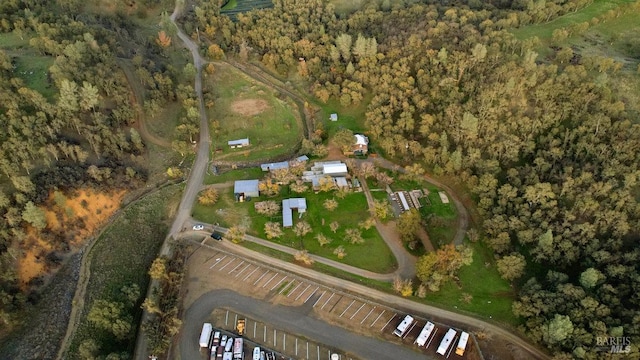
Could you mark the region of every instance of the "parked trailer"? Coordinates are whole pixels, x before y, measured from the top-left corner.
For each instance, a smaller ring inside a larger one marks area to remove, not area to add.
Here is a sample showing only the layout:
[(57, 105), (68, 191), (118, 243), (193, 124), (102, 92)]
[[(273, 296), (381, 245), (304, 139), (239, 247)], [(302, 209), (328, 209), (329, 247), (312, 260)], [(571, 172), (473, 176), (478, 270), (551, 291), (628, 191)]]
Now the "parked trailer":
[(466, 348), (469, 336), (469, 334), (468, 333), (463, 331), (460, 336), (460, 337), (456, 350), (456, 354), (460, 356), (463, 356)]
[(203, 326), (200, 337), (199, 344), (201, 348), (204, 347), (208, 348), (209, 347), (212, 330), (212, 324), (210, 323), (204, 323)]
[(223, 360), (233, 360), (233, 353), (231, 352), (224, 352), (223, 356)]
[(439, 354), (444, 356), (447, 351), (449, 348), (457, 332), (453, 329), (449, 329), (442, 340), (436, 352)]
[(419, 346), (424, 346), (433, 332), (434, 328), (435, 330), (435, 326), (432, 322), (427, 322), (423, 328), (415, 341), (415, 343)]
[(261, 360), (261, 351), (260, 347), (255, 347), (253, 351), (253, 360)]
[(399, 337), (401, 337), (405, 334), (409, 327), (414, 321), (413, 317), (409, 315), (406, 315), (402, 322), (398, 325), (393, 334)]

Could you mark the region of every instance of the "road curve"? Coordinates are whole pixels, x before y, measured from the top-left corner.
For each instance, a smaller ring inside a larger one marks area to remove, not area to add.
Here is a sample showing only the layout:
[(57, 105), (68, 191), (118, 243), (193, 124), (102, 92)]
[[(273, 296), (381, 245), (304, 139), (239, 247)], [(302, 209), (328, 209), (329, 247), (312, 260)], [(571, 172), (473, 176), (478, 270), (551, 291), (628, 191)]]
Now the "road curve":
[(214, 309), (223, 307), (234, 310), (253, 319), (263, 322), (292, 334), (310, 339), (334, 347), (363, 359), (390, 360), (400, 359), (407, 360), (422, 360), (430, 358), (407, 347), (369, 337), (356, 334), (339, 327), (326, 323), (307, 315), (311, 310), (311, 306), (290, 307), (270, 304), (266, 302), (245, 296), (231, 290), (213, 290), (203, 295), (192, 304), (184, 315), (184, 325), (179, 335), (180, 359), (201, 359), (198, 339), (202, 325)]

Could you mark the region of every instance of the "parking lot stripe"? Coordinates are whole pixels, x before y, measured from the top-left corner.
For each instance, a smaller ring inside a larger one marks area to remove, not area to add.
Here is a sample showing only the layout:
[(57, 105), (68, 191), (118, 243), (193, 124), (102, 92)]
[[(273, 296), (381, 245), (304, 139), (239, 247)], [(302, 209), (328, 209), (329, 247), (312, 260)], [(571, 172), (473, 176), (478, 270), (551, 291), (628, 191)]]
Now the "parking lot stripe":
[(340, 315), (341, 318), (349, 309), (353, 304), (354, 302), (355, 304), (355, 298), (348, 306)]
[(274, 290), (277, 286), (285, 280), (288, 276), (284, 276), (283, 278), (270, 289), (270, 291)]
[(221, 258), (217, 259), (215, 263), (214, 264), (210, 266), (210, 269), (214, 268), (217, 265), (228, 256), (226, 255), (225, 255)]
[(304, 283), (300, 282), (287, 296), (287, 298), (293, 294), (298, 288), (299, 287)]
[(370, 311), (360, 323), (361, 324), (365, 323), (364, 322), (376, 308), (376, 306), (374, 306)]
[(225, 268), (232, 263), (236, 261), (235, 260), (238, 258), (234, 258), (219, 269), (219, 271), (225, 270), (223, 269)]
[(262, 287), (263, 288), (267, 286), (277, 275), (278, 277), (278, 273), (276, 273), (278, 272), (274, 273), (273, 277), (268, 280)]
[(406, 338), (406, 337), (413, 329), (417, 324), (417, 322), (414, 322), (409, 330), (405, 332), (404, 336), (402, 337), (403, 339)]
[(283, 352), (286, 352), (286, 333), (283, 333)]
[(257, 271), (260, 267), (256, 267), (253, 271), (243, 278), (243, 281), (246, 281), (252, 274), (253, 276), (253, 272), (254, 274), (256, 270)]
[(280, 290), (279, 294), (282, 294), (286, 291), (284, 290), (290, 289), (293, 285), (293, 283), (294, 285), (296, 281), (295, 279), (290, 283), (289, 283)]
[(218, 255), (221, 253), (218, 251), (216, 252), (206, 259), (203, 263), (203, 264), (206, 263), (217, 256)]
[(395, 313), (389, 320), (381, 329), (380, 331), (383, 331), (388, 325), (397, 315)]
[(380, 317), (384, 314), (386, 310), (383, 310), (374, 321), (370, 326), (371, 327), (373, 327)]
[[(336, 303), (332, 305), (330, 309), (329, 308), (328, 312), (332, 312), (341, 301), (344, 297), (343, 295), (340, 295), (340, 297)], [(347, 300), (348, 302), (348, 297)]]
[(242, 262), (235, 267), (230, 271), (227, 273), (229, 274), (234, 271), (238, 268), (245, 263), (244, 259)]
[(327, 290), (324, 290), (320, 297), (319, 297), (313, 305), (314, 308), (316, 305), (322, 298), (325, 295), (326, 291)]
[(306, 359), (309, 359), (309, 345), (307, 340), (306, 345), (306, 350), (307, 356), (306, 354)]
[(267, 343), (266, 342), (266, 332), (267, 328), (265, 323), (264, 325), (264, 337), (263, 342)]
[(457, 340), (458, 336), (455, 336), (452, 342), (448, 353), (446, 357), (446, 358), (450, 358), (449, 357), (452, 351), (455, 346), (452, 345), (455, 344)]
[(438, 329), (439, 328), (435, 328), (435, 332), (434, 330), (433, 334), (431, 338), (425, 346), (425, 348), (428, 348), (433, 340), (434, 339), (435, 339)]
[(255, 285), (265, 276), (269, 273), (271, 272), (269, 271), (267, 271), (254, 282), (253, 285)]
[(308, 302), (311, 297), (316, 293), (319, 288), (319, 285), (306, 299), (304, 302), (304, 303)]
[(225, 325), (229, 324), (228, 323), (228, 318), (229, 312), (227, 309), (225, 317)]
[(254, 321), (254, 336), (252, 337), (256, 338), (256, 332), (257, 326), (257, 322)]
[(295, 299), (296, 302), (308, 289), (311, 285), (310, 283)]
[(248, 265), (244, 268), (233, 277), (238, 277), (240, 275), (247, 269), (252, 265), (250, 264), (246, 264)]
[(296, 336), (295, 341), (295, 355), (298, 356), (298, 339)]
[(350, 318), (350, 320), (354, 318), (357, 313), (365, 306), (365, 303), (363, 303), (359, 309), (358, 307), (358, 309)]
[(274, 347), (277, 347), (277, 340), (276, 333), (276, 329), (274, 329)]
[(320, 360), (320, 352), (318, 344), (317, 346), (316, 344), (317, 348), (317, 359)]
[(335, 294), (336, 293), (332, 293), (332, 295), (328, 298), (330, 299), (327, 299), (321, 308), (322, 311), (326, 305), (331, 299)]

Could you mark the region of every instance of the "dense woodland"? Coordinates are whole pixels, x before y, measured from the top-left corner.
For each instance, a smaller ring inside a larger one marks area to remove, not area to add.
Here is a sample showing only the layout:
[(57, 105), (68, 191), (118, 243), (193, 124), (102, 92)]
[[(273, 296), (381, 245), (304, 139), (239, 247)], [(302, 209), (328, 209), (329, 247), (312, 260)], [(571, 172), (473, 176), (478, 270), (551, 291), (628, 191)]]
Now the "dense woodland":
[[(638, 242), (640, 211), (638, 191), (640, 136), (637, 113), (627, 111), (630, 104), (612, 88), (612, 79), (624, 70), (623, 64), (604, 57), (574, 56), (559, 52), (543, 62), (534, 50), (538, 39), (518, 41), (508, 32), (509, 28), (545, 21), (588, 4), (583, 1), (526, 2), (522, 1), (455, 2), (415, 1), (374, 1), (352, 14), (339, 17), (332, 6), (320, 0), (276, 0), (274, 8), (239, 15), (236, 24), (217, 14), (217, 9), (202, 2), (185, 22), (199, 28), (204, 41), (217, 44), (226, 52), (244, 58), (255, 57), (274, 72), (304, 77), (318, 100), (338, 99), (343, 106), (358, 105), (370, 95), (366, 113), (367, 132), (385, 155), (401, 160), (417, 173), (426, 170), (458, 180), (474, 194), (481, 217), (484, 241), (495, 251), (502, 274), (520, 288), (513, 309), (531, 338), (547, 347), (559, 357), (596, 358), (601, 355), (593, 350), (599, 336), (630, 336), (640, 340), (639, 256)], [(605, 21), (628, 11), (639, 11), (637, 2), (605, 14), (599, 21)]]
[[(41, 254), (49, 270), (55, 269), (69, 252), (75, 229), (83, 227), (82, 219), (54, 232), (48, 229), (44, 209), (54, 210), (62, 220), (65, 211), (54, 194), (72, 194), (74, 190), (90, 187), (105, 192), (139, 187), (148, 180), (148, 166), (145, 156), (147, 149), (136, 127), (137, 115), (131, 89), (121, 68), (123, 62), (131, 63), (145, 90), (148, 98), (144, 106), (152, 116), (163, 105), (176, 99), (177, 78), (182, 75), (182, 70), (168, 66), (164, 47), (152, 36), (145, 37), (124, 10), (109, 13), (83, 12), (84, 2), (72, 0), (16, 0), (0, 2), (0, 36), (20, 38), (19, 45), (0, 51), (0, 192), (0, 334), (4, 334), (20, 322), (20, 314), (37, 302), (42, 278), (37, 278), (25, 287), (18, 283), (16, 262), (21, 250), (37, 237), (51, 246), (51, 254)], [(39, 84), (52, 90), (44, 94), (27, 85), (24, 79), (34, 72), (19, 71), (16, 61), (23, 58), (28, 62), (31, 56), (51, 62), (51, 66), (44, 69), (45, 84)], [(118, 333), (115, 340), (120, 350), (128, 348), (127, 341), (135, 338), (136, 323), (131, 323), (126, 334)], [(160, 1), (113, 1), (114, 8), (129, 9), (134, 5), (138, 8), (158, 5)], [(139, 311), (140, 293), (132, 301), (125, 318), (131, 320)], [(194, 97), (187, 91), (181, 98)], [(135, 13), (142, 18), (144, 11)]]

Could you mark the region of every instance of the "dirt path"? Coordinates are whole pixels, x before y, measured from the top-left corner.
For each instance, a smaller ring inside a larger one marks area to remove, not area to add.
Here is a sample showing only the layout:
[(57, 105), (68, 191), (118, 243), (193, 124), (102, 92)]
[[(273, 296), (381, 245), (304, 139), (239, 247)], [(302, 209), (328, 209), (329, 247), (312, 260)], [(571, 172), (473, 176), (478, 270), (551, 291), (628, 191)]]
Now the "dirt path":
[(170, 148), (171, 146), (170, 142), (151, 133), (148, 129), (146, 125), (147, 120), (144, 114), (143, 108), (142, 106), (144, 97), (141, 85), (137, 82), (130, 64), (124, 59), (118, 58), (117, 61), (120, 67), (125, 75), (133, 96), (132, 101), (131, 101), (136, 113), (136, 118), (140, 134), (145, 141), (164, 147)]

